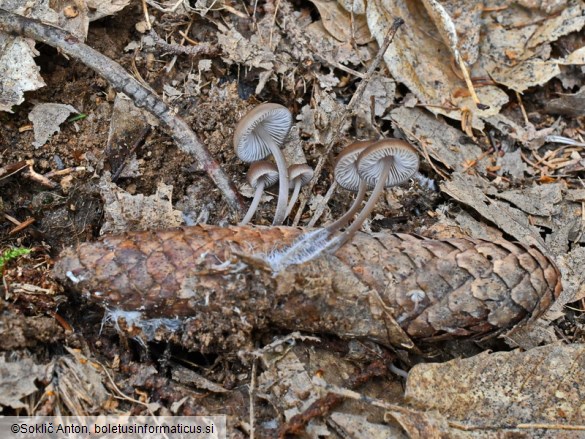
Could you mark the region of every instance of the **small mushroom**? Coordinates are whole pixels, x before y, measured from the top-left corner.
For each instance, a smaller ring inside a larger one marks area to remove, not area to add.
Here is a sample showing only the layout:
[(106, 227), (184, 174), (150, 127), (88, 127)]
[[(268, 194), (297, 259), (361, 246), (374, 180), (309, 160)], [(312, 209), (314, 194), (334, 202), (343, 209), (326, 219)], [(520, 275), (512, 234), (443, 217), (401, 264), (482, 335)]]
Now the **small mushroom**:
[(293, 192), (291, 197), (286, 211), (285, 218), (291, 213), (292, 209), (298, 198), (300, 192), (300, 188), (308, 183), (313, 178), (314, 172), (313, 168), (306, 164), (294, 164), (288, 167), (289, 184), (294, 185)]
[(277, 206), (274, 218), (273, 225), (280, 225), (284, 221), (288, 202), (288, 195), (289, 185), (286, 162), (280, 149), (292, 125), (292, 115), (288, 109), (281, 105), (272, 103), (266, 103), (258, 106), (249, 112), (237, 125), (234, 135), (234, 145), (236, 153), (240, 159), (246, 162), (253, 162), (264, 159), (271, 154), (274, 156), (279, 174), (279, 192)]
[(241, 225), (245, 225), (250, 221), (257, 209), (264, 189), (266, 187), (270, 187), (278, 181), (279, 175), (277, 167), (269, 161), (258, 161), (251, 164), (247, 174), (247, 179), (249, 183), (255, 190), (254, 197), (246, 215), (240, 224)]
[(345, 214), (326, 228), (329, 233), (333, 233), (344, 227), (353, 217), (358, 210), (365, 196), (367, 188), (367, 184), (359, 175), (357, 165), (358, 156), (368, 147), (376, 141), (370, 140), (365, 141), (357, 141), (344, 148), (337, 158), (334, 168), (335, 179), (340, 186), (347, 190), (357, 193), (356, 197), (351, 206)]
[(418, 153), (412, 146), (403, 140), (395, 139), (384, 139), (370, 145), (359, 154), (357, 162), (358, 174), (367, 185), (374, 186), (373, 191), (364, 207), (356, 219), (336, 242), (336, 248), (340, 247), (358, 231), (367, 217), (371, 214), (379, 197), (385, 188), (394, 186), (405, 182), (418, 171), (419, 163)]

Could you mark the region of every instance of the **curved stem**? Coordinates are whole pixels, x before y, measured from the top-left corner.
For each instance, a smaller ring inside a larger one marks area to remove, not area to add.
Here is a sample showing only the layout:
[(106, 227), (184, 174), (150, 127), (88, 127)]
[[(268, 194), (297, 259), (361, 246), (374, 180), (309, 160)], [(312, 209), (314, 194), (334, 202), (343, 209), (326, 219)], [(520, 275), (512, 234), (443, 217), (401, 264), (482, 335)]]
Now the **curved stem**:
[(363, 223), (371, 213), (384, 189), (386, 181), (390, 168), (393, 166), (392, 161), (385, 158), (384, 161), (384, 166), (380, 176), (365, 206), (356, 219), (336, 241), (336, 248), (338, 248), (345, 244), (361, 227)]
[(260, 202), (264, 187), (264, 180), (260, 179), (256, 188), (255, 191), (254, 197), (244, 219), (240, 222), (240, 226), (246, 225), (252, 218), (257, 209)]
[(329, 233), (333, 233), (339, 230), (345, 226), (353, 217), (359, 209), (364, 198), (367, 190), (367, 185), (364, 181), (360, 181), (358, 192), (354, 201), (351, 206), (345, 214), (330, 225), (325, 228)]
[(297, 200), (299, 195), (301, 186), (301, 182), (300, 178), (296, 179), (294, 187), (293, 192), (286, 210), (285, 219), (288, 217), (291, 212), (293, 207)]
[(279, 192), (277, 206), (272, 225), (281, 225), (286, 217), (286, 212), (288, 201), (289, 182), (288, 175), (288, 168), (282, 152), (274, 142), (272, 138), (268, 132), (260, 126), (256, 128), (261, 134), (263, 139), (273, 154), (279, 173)]

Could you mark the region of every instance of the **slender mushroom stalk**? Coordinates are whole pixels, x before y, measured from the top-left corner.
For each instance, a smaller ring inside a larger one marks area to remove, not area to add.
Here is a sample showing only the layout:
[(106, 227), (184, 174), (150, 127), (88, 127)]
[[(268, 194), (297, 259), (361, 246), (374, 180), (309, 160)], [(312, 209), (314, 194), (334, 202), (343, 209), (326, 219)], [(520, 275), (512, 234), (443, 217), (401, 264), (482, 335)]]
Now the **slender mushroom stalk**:
[(340, 186), (350, 191), (357, 192), (356, 198), (346, 213), (341, 217), (325, 228), (329, 233), (333, 233), (344, 227), (353, 217), (359, 209), (367, 190), (367, 184), (359, 175), (357, 165), (358, 155), (375, 142), (371, 140), (365, 141), (357, 141), (349, 145), (339, 154), (334, 167), (335, 179)]
[(298, 198), (300, 191), (301, 187), (306, 185), (313, 177), (314, 173), (313, 169), (307, 164), (293, 164), (288, 168), (288, 172), (290, 183), (294, 185), (293, 188), (293, 192), (291, 197), (286, 211), (285, 218), (289, 216)]
[[(418, 155), (415, 149), (406, 142), (398, 139), (385, 139), (377, 142), (357, 142), (349, 146), (338, 159), (336, 165), (336, 178), (338, 182), (342, 173), (339, 168), (346, 168), (350, 171), (343, 175), (341, 186), (351, 188), (358, 187), (358, 195), (348, 212), (335, 222), (326, 228), (315, 230), (307, 233), (300, 237), (288, 247), (271, 255), (268, 261), (277, 272), (289, 265), (305, 262), (315, 258), (325, 253), (334, 253), (352, 237), (370, 214), (385, 187), (397, 185), (407, 180), (418, 170), (419, 162)], [(363, 209), (353, 223), (341, 234), (330, 240), (330, 235), (343, 227), (353, 217), (354, 213), (358, 210), (368, 186), (373, 186), (374, 190)], [(357, 154), (357, 161), (351, 156)]]
[(272, 154), (275, 160), (279, 174), (279, 192), (277, 206), (274, 218), (273, 225), (280, 225), (284, 221), (288, 202), (288, 195), (289, 185), (286, 162), (280, 149), (292, 125), (292, 115), (288, 109), (281, 105), (272, 103), (266, 103), (258, 106), (249, 112), (237, 125), (234, 135), (234, 145), (236, 153), (241, 160), (248, 162), (254, 162), (263, 159)]
[(359, 175), (367, 185), (374, 185), (374, 189), (362, 211), (354, 221), (341, 236), (334, 240), (335, 249), (339, 248), (353, 236), (361, 227), (366, 218), (370, 215), (385, 188), (394, 186), (405, 182), (417, 172), (419, 165), (418, 155), (415, 149), (406, 142), (398, 139), (384, 139), (371, 145), (362, 151), (358, 156), (357, 165)]
[(330, 236), (345, 226), (353, 217), (358, 210), (365, 196), (368, 185), (360, 178), (357, 167), (357, 160), (360, 153), (375, 142), (373, 141), (357, 141), (347, 146), (339, 155), (335, 164), (335, 179), (344, 188), (358, 193), (350, 209), (340, 218), (325, 228), (318, 229), (305, 233), (298, 238), (289, 246), (279, 251), (273, 253), (270, 257), (270, 264), (274, 267), (285, 267), (292, 264), (297, 264), (314, 258), (326, 251), (337, 242), (336, 239), (329, 240)]
[(254, 197), (246, 215), (239, 225), (245, 225), (250, 221), (257, 209), (264, 189), (265, 187), (269, 187), (276, 183), (279, 177), (278, 168), (268, 161), (257, 161), (259, 162), (252, 163), (247, 174), (248, 183), (255, 189)]

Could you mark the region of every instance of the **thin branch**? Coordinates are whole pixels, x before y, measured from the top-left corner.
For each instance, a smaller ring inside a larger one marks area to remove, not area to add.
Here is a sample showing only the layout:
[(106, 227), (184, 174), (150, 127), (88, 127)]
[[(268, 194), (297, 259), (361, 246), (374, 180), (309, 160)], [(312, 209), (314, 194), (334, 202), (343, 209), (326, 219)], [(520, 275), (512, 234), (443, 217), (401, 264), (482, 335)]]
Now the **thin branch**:
[(186, 39), (184, 35), (181, 44), (170, 44), (160, 37), (152, 28), (148, 34), (153, 38), (155, 44), (160, 47), (165, 51), (169, 52), (175, 55), (179, 55), (184, 54), (195, 57), (206, 56), (215, 56), (219, 54), (219, 47), (207, 43), (202, 43), (195, 46), (184, 46), (182, 45)]
[[(332, 130), (334, 134), (326, 147), (326, 150), (320, 158), (315, 168), (314, 174), (315, 176), (308, 185), (304, 189), (304, 194), (311, 194), (314, 187), (318, 180), (325, 162), (337, 140), (343, 126), (348, 117), (352, 114), (354, 109), (361, 100), (363, 94), (373, 75), (383, 59), (383, 57), (387, 50), (400, 26), (404, 24), (404, 20), (400, 18), (396, 18), (388, 31), (382, 44), (377, 54), (357, 88), (345, 111), (339, 119), (336, 125)], [(310, 196), (304, 196), (301, 202), (294, 220), (293, 225), (298, 225), (299, 222), (309, 197)]]
[(117, 63), (88, 46), (71, 34), (53, 26), (9, 12), (0, 8), (0, 30), (15, 36), (22, 36), (42, 42), (56, 48), (65, 54), (82, 62), (108, 81), (116, 91), (124, 93), (131, 98), (136, 106), (143, 108), (161, 120), (167, 127), (171, 135), (179, 148), (188, 154), (194, 156), (222, 193), (229, 206), (235, 211), (243, 209), (243, 204), (230, 179), (184, 120), (175, 114), (171, 108), (156, 94), (142, 85)]

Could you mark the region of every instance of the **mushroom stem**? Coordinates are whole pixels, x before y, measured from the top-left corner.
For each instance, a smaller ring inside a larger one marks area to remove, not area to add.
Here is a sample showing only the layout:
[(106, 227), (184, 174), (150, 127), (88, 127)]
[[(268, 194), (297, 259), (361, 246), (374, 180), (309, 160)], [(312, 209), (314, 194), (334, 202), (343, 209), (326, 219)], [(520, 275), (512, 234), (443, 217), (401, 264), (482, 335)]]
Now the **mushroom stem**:
[(301, 184), (302, 183), (300, 179), (297, 179), (294, 186), (292, 195), (286, 210), (285, 218), (289, 216), (298, 198), (300, 192)]
[(279, 192), (277, 205), (272, 225), (281, 225), (286, 217), (286, 212), (288, 201), (289, 182), (288, 175), (287, 164), (281, 151), (272, 139), (272, 137), (260, 124), (256, 129), (260, 133), (262, 138), (274, 157), (279, 174)]
[(365, 181), (360, 181), (358, 192), (355, 199), (351, 206), (345, 214), (330, 225), (325, 228), (329, 233), (333, 233), (340, 230), (342, 228), (350, 221), (359, 209), (364, 198), (367, 190), (367, 185)]
[(388, 174), (393, 165), (394, 159), (391, 157), (386, 157), (383, 159), (383, 169), (377, 181), (372, 193), (363, 209), (355, 220), (346, 230), (342, 235), (335, 239), (335, 249), (337, 249), (344, 245), (361, 227), (363, 223), (371, 213), (375, 206), (378, 199), (384, 190)]
[(260, 180), (257, 185), (255, 191), (254, 197), (250, 206), (244, 218), (239, 225), (241, 226), (245, 225), (251, 220), (259, 205), (263, 191), (265, 185), (263, 180)]

